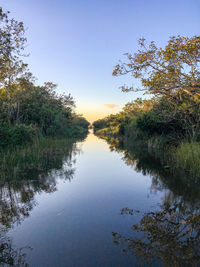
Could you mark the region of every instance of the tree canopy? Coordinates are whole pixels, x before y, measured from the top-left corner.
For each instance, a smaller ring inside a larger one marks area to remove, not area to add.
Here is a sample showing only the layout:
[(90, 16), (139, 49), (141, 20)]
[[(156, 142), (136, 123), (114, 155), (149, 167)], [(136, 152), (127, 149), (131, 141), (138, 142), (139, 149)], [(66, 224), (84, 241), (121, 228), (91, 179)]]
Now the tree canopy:
[(87, 131), (89, 123), (81, 116), (76, 114), (74, 110), (75, 104), (73, 97), (69, 94), (64, 94), (58, 95), (56, 92), (56, 85), (50, 81), (41, 86), (35, 85), (33, 76), (28, 69), (28, 65), (23, 62), (26, 41), (24, 24), (10, 17), (9, 12), (4, 12), (2, 8), (0, 8), (0, 138), (0, 147), (9, 144), (19, 144), (27, 140), (31, 140), (39, 133), (45, 135), (66, 134), (72, 137), (76, 132), (76, 134)]
[(192, 138), (196, 138), (199, 136), (200, 122), (200, 44), (200, 36), (186, 37), (177, 36), (170, 38), (167, 45), (163, 48), (158, 48), (154, 42), (150, 42), (149, 46), (144, 38), (139, 39), (139, 50), (134, 54), (126, 53), (127, 60), (124, 62), (120, 61), (115, 67), (112, 75), (117, 76), (129, 74), (134, 78), (140, 80), (140, 87), (136, 87), (121, 86), (123, 92), (135, 91), (133, 92), (143, 91), (154, 97), (155, 103), (153, 110), (154, 114), (161, 115), (164, 121), (168, 123), (181, 122), (184, 130)]
[(154, 41), (147, 45), (144, 38), (140, 39), (139, 42), (140, 49), (133, 55), (129, 53), (126, 53), (127, 58), (127, 62), (121, 62), (114, 67), (113, 74), (114, 76), (127, 74), (130, 73), (135, 78), (139, 78), (141, 82), (142, 88), (134, 88), (122, 87), (123, 91), (135, 90), (133, 91), (141, 90), (145, 90), (154, 95), (159, 96), (164, 96), (170, 99), (175, 97), (181, 101), (183, 93), (189, 96), (194, 102), (199, 102), (200, 98), (200, 79), (199, 75), (200, 71), (200, 36), (186, 37), (176, 36), (178, 37), (171, 37), (168, 42), (165, 48), (158, 48)]

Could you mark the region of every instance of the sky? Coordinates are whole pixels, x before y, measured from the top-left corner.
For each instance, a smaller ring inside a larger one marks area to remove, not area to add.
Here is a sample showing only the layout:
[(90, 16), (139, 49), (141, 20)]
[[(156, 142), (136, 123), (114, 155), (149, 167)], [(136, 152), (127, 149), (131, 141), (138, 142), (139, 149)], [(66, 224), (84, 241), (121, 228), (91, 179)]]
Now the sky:
[(29, 65), (29, 69), (37, 79), (37, 84), (41, 85), (48, 80), (58, 85), (57, 89), (58, 93), (69, 93), (74, 97), (76, 104), (76, 111), (84, 116), (91, 122), (97, 119), (105, 117), (109, 114), (119, 112), (126, 103), (142, 96), (142, 93), (124, 93), (120, 91), (119, 87), (124, 84), (131, 85), (135, 83), (134, 79), (130, 76), (116, 77), (112, 77), (112, 72), (118, 61), (125, 59), (124, 53), (128, 52), (133, 53), (137, 52), (138, 46), (138, 39), (143, 37), (148, 41), (155, 41), (158, 46), (165, 46), (170, 37), (178, 35), (187, 36), (199, 35), (200, 31), (200, 0), (195, 0), (74, 0), (0, 0), (0, 5), (3, 9), (11, 12), (10, 16), (25, 23), (27, 42), (26, 52), (31, 54), (25, 60)]

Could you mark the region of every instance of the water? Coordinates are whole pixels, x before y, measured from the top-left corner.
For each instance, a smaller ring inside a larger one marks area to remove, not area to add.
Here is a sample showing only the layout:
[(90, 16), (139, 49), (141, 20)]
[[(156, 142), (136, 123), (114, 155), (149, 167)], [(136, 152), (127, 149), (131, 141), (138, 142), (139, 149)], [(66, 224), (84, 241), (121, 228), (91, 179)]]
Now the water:
[[(146, 215), (154, 219), (156, 236), (150, 243), (148, 250), (153, 258), (153, 265), (157, 266), (168, 261), (166, 257), (172, 256), (172, 260), (181, 264), (199, 256), (199, 237), (195, 235), (199, 229), (199, 222), (194, 225), (193, 235), (196, 242), (185, 246), (184, 237), (177, 238), (181, 231), (180, 227), (187, 226), (188, 215), (199, 215), (198, 195), (188, 201), (178, 186), (164, 181), (165, 171), (158, 165), (158, 171), (152, 170), (149, 166), (142, 169), (141, 164), (141, 159), (135, 159), (128, 150), (110, 149), (107, 143), (90, 133), (85, 141), (72, 145), (60, 160), (61, 164), (55, 168), (52, 164), (46, 173), (33, 178), (30, 176), (26, 179), (11, 183), (4, 183), (1, 187), (1, 222), (2, 228), (0, 254), (1, 266), (8, 266), (5, 262), (18, 266), (25, 266), (26, 262), (30, 266), (133, 266), (148, 264), (149, 256), (145, 254), (147, 248), (138, 243), (134, 248), (133, 243), (137, 237), (140, 241), (146, 232), (152, 233), (151, 225), (147, 230), (134, 231), (131, 227), (135, 224), (143, 225), (140, 220)], [(156, 231), (160, 231), (156, 227), (161, 224), (164, 219), (165, 229), (162, 234), (163, 240), (157, 239), (160, 235)], [(169, 241), (166, 237), (174, 231), (176, 237)], [(180, 216), (171, 216), (173, 206)], [(180, 255), (173, 255), (174, 249), (179, 250), (180, 247)], [(183, 260), (182, 246), (187, 258)], [(160, 210), (165, 211), (162, 215), (155, 213)], [(174, 227), (175, 223), (182, 221), (179, 226)], [(148, 240), (145, 236), (144, 243)], [(160, 250), (163, 245), (164, 249)]]

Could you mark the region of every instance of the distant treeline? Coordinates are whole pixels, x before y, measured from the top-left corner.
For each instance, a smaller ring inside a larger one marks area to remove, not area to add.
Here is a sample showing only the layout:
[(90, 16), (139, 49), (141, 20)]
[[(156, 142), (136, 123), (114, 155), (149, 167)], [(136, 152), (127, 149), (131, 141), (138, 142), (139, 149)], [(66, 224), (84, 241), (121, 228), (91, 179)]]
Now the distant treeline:
[(189, 118), (181, 119), (182, 116), (186, 117), (186, 113), (182, 114), (181, 112), (174, 114), (174, 110), (172, 105), (165, 98), (144, 100), (139, 98), (127, 104), (126, 104), (122, 111), (114, 115), (110, 115), (103, 119), (98, 120), (93, 123), (94, 129), (99, 134), (104, 135), (110, 135), (114, 137), (129, 138), (136, 140), (139, 139), (146, 140), (150, 145), (150, 142), (155, 145), (159, 142), (160, 146), (171, 145), (177, 146), (179, 144), (184, 140), (193, 141), (200, 141), (200, 125), (199, 121), (200, 117), (200, 110), (195, 106), (190, 108), (190, 112), (187, 114)]
[[(151, 98), (144, 100), (140, 98), (125, 105), (122, 111), (117, 114), (106, 117), (93, 123), (95, 132), (105, 138), (110, 139), (114, 137), (123, 140), (142, 141), (143, 146), (146, 144), (149, 148), (160, 148), (173, 147), (181, 160), (181, 164), (188, 170), (192, 165), (190, 163), (194, 161), (196, 165), (200, 166), (200, 74), (200, 59), (200, 37), (195, 36), (190, 38), (177, 36), (179, 37), (172, 37), (165, 48), (157, 48), (153, 42), (148, 47), (143, 39), (139, 40), (140, 48), (139, 52), (133, 55), (127, 54), (128, 62), (118, 64), (113, 72), (115, 76), (131, 73), (134, 78), (139, 78), (143, 90), (150, 94)], [(123, 86), (122, 91), (137, 91), (141, 89)]]
[(32, 141), (35, 137), (44, 136), (64, 135), (68, 137), (73, 137), (78, 136), (86, 132), (89, 124), (86, 119), (74, 112), (75, 103), (70, 94), (66, 94), (58, 95), (55, 90), (57, 86), (49, 81), (42, 86), (35, 85), (35, 80), (32, 74), (29, 72), (27, 64), (22, 61), (26, 40), (24, 36), (25, 32), (23, 22), (19, 22), (9, 17), (9, 12), (4, 12), (0, 7), (0, 147), (11, 145), (16, 145)]

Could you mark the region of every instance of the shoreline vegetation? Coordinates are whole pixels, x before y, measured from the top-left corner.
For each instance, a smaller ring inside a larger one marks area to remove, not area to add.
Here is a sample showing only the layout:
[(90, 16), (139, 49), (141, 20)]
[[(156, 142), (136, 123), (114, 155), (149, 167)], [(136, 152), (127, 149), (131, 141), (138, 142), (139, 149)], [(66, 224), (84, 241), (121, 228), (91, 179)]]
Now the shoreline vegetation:
[[(119, 114), (109, 116), (104, 119), (97, 121), (93, 123), (95, 135), (107, 141), (111, 147), (117, 148), (119, 144), (123, 144), (128, 152), (130, 147), (133, 151), (135, 147), (140, 148), (150, 155), (155, 157), (160, 157), (162, 165), (164, 169), (169, 169), (169, 171), (173, 173), (181, 169), (184, 171), (184, 176), (186, 173), (189, 177), (200, 178), (200, 144), (199, 139), (195, 140), (184, 137), (183, 139), (176, 138), (176, 134), (172, 133), (172, 135), (158, 134), (150, 136), (143, 132), (138, 129), (137, 122), (140, 118), (134, 119), (128, 123), (127, 123), (125, 118), (118, 121)], [(102, 124), (106, 124), (106, 128), (100, 128)], [(124, 123), (126, 125), (124, 128)]]
[(12, 152), (15, 147), (30, 144), (34, 144), (40, 141), (45, 137), (52, 137), (79, 138), (85, 135), (88, 131), (89, 122), (83, 117), (75, 113), (75, 102), (73, 98), (70, 94), (64, 94), (60, 95), (56, 93), (56, 84), (48, 81), (41, 86), (36, 85), (34, 76), (30, 72), (27, 64), (22, 61), (26, 43), (25, 30), (23, 22), (19, 22), (10, 17), (9, 12), (5, 12), (0, 8), (0, 69), (0, 153), (9, 148)]
[(151, 138), (147, 139), (144, 138), (119, 134), (116, 128), (108, 129), (110, 128), (105, 128), (98, 130), (94, 127), (94, 133), (99, 137), (107, 141), (107, 142), (111, 147), (117, 148), (119, 144), (123, 144), (123, 147), (128, 151), (134, 150), (134, 146), (135, 147), (139, 148), (149, 155), (156, 157), (154, 158), (160, 157), (160, 164), (166, 169), (173, 173), (180, 170), (184, 171), (184, 175), (188, 175), (189, 177), (200, 178), (200, 142), (196, 141), (190, 141), (186, 140), (180, 141), (180, 143), (176, 145), (172, 144), (166, 144), (163, 140), (167, 137), (159, 136), (155, 136)]
[(165, 158), (163, 167), (168, 168), (172, 171), (179, 169), (183, 169), (190, 176), (200, 178), (200, 75), (199, 77), (200, 69), (199, 63), (200, 53), (200, 36), (188, 37), (177, 36), (170, 38), (165, 48), (158, 48), (153, 41), (148, 45), (144, 39), (139, 39), (139, 50), (134, 55), (126, 53), (127, 58), (125, 62), (121, 62), (114, 67), (113, 76), (130, 75), (135, 79), (139, 79), (140, 87), (138, 88), (123, 86), (121, 88), (123, 92), (134, 92), (143, 91), (149, 95), (148, 99), (139, 98), (126, 104), (121, 112), (96, 121), (93, 124), (95, 134), (102, 138), (106, 139), (110, 144), (121, 142), (138, 145), (145, 146), (149, 152), (161, 151)]
[[(137, 88), (125, 86), (120, 87), (123, 92), (134, 92), (143, 91), (149, 95), (148, 99), (139, 98), (126, 104), (122, 111), (117, 114), (106, 117), (93, 123), (95, 133), (101, 137), (112, 143), (113, 138), (126, 143), (137, 143), (147, 147), (149, 151), (160, 150), (164, 152), (166, 160), (164, 166), (169, 169), (180, 168), (184, 169), (188, 174), (196, 177), (200, 176), (200, 79), (199, 75), (200, 41), (200, 36), (186, 37), (177, 36), (170, 38), (167, 45), (163, 48), (158, 48), (154, 42), (147, 44), (144, 38), (139, 40), (139, 50), (134, 54), (126, 53), (126, 60), (116, 65), (113, 71), (113, 76), (131, 75), (134, 79), (138, 79), (140, 84)], [(71, 95), (64, 94), (60, 95), (56, 93), (57, 85), (49, 81), (40, 86), (36, 85), (34, 76), (30, 72), (27, 65), (23, 60), (26, 41), (24, 24), (11, 18), (9, 12), (5, 12), (0, 8), (0, 115), (0, 156), (9, 154), (8, 149), (13, 153), (18, 150), (18, 146), (25, 150), (26, 145), (34, 145), (43, 142), (43, 138), (50, 138), (54, 137), (71, 139), (84, 137), (88, 131), (89, 122), (80, 115), (75, 113), (75, 101)]]
[[(63, 164), (67, 159), (71, 160), (73, 156), (73, 153), (80, 153), (79, 149), (76, 144), (76, 143), (84, 140), (87, 135), (86, 131), (84, 135), (83, 133), (80, 137), (69, 138), (63, 137), (58, 138), (56, 137), (44, 137), (39, 139), (35, 139), (33, 143), (28, 145), (13, 147), (12, 149), (6, 150), (0, 153), (0, 180), (3, 185), (6, 182), (17, 182), (29, 180), (37, 181), (41, 177), (47, 176), (52, 170), (60, 170), (63, 168)], [(69, 173), (63, 173), (63, 176), (67, 177)]]

